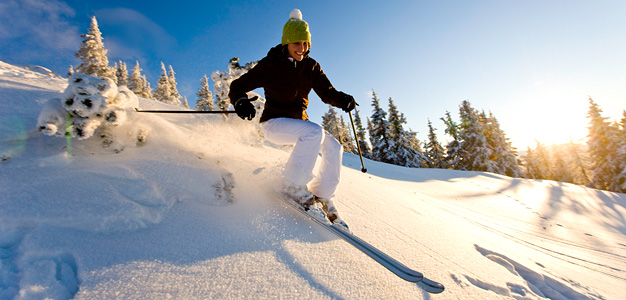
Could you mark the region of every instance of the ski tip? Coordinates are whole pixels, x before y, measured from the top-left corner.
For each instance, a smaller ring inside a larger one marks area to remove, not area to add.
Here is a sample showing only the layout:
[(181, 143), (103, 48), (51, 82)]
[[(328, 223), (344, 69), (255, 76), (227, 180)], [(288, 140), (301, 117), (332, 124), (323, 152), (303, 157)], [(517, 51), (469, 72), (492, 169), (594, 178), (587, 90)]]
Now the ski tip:
[(423, 278), (418, 284), (421, 288), (429, 293), (433, 294), (437, 294), (442, 293), (445, 289), (444, 285), (440, 283), (430, 280), (426, 278)]

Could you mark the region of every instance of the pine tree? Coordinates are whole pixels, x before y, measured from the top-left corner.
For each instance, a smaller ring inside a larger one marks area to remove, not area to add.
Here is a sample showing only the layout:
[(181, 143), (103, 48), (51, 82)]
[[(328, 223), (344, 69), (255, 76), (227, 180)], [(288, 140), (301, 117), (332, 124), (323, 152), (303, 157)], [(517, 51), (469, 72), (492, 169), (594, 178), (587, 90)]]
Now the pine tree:
[(346, 124), (343, 117), (344, 116), (340, 116), (339, 122), (340, 126), (339, 131), (339, 137), (338, 141), (342, 144), (344, 151), (355, 154), (359, 154), (358, 153), (355, 142), (350, 132), (349, 128)]
[(526, 152), (522, 157), (523, 166), (525, 169), (524, 174), (525, 172), (526, 178), (533, 179), (540, 179), (539, 174), (537, 174), (538, 167), (535, 158), (535, 154), (533, 150), (528, 145)]
[(372, 90), (372, 104), (373, 110), (371, 118), (369, 122), (369, 130), (370, 140), (372, 147), (372, 156), (374, 160), (392, 164), (396, 162), (396, 155), (393, 151), (395, 145), (392, 139), (391, 125), (386, 117), (387, 113), (380, 107), (380, 103), (376, 93)]
[(366, 136), (367, 132), (366, 131), (363, 127), (362, 121), (359, 114), (359, 111), (355, 109), (355, 116), (354, 120), (355, 126), (357, 133), (358, 141), (361, 152), (363, 156), (367, 158), (371, 158), (371, 149), (366, 141)]
[(125, 63), (120, 60), (116, 69), (116, 75), (117, 85), (120, 86), (127, 86), (128, 84), (128, 73), (126, 63)]
[(551, 164), (552, 166), (551, 160), (551, 156), (549, 152), (541, 142), (536, 141), (536, 145), (535, 152), (536, 156), (535, 161), (536, 159), (538, 169), (536, 173), (539, 175), (538, 179), (556, 180), (553, 174)]
[(426, 166), (427, 159), (421, 152), (421, 148), (415, 134), (416, 133), (405, 131), (403, 125), (407, 122), (403, 113), (399, 112), (391, 97), (389, 99), (389, 111), (388, 109), (389, 116), (388, 120), (391, 126), (391, 139), (394, 143), (392, 150), (396, 156), (394, 164), (409, 167), (415, 167), (420, 168)]
[(108, 51), (104, 47), (103, 40), (95, 15), (92, 19), (90, 27), (87, 34), (81, 35), (84, 39), (78, 52), (74, 55), (82, 60), (81, 64), (74, 70), (78, 73), (81, 73), (93, 76), (100, 76), (107, 77), (115, 81), (115, 70), (108, 66), (108, 59), (106, 55)]
[(169, 102), (169, 95), (171, 94), (169, 88), (169, 79), (167, 75), (167, 72), (165, 68), (165, 66), (161, 61), (161, 66), (162, 72), (158, 80), (156, 90), (155, 88), (154, 95), (155, 99), (162, 102)]
[(484, 120), (483, 126), (488, 145), (492, 152), (489, 159), (496, 167), (495, 173), (506, 175), (512, 177), (523, 177), (523, 173), (517, 160), (517, 153), (514, 148), (506, 137), (504, 132), (500, 127), (499, 123), (493, 114), (490, 112), (488, 117), (485, 116), (483, 111), (482, 115)]
[(152, 89), (149, 82), (147, 80), (145, 75), (142, 75), (141, 78), (143, 84), (141, 85), (143, 86), (141, 92), (142, 97), (144, 97), (148, 99), (154, 99), (154, 96), (152, 92)]
[(212, 92), (209, 90), (208, 79), (206, 75), (204, 75), (201, 80), (201, 86), (196, 94), (198, 96), (198, 100), (196, 102), (196, 110), (201, 111), (212, 111), (214, 107), (213, 103), (214, 101)]
[(446, 169), (448, 166), (446, 159), (446, 155), (445, 151), (439, 142), (437, 136), (430, 120), (428, 120), (428, 124), (429, 132), (428, 137), (429, 141), (426, 145), (425, 149), (426, 151), (426, 155), (428, 159), (430, 168), (435, 168)]
[(536, 140), (536, 148), (532, 150), (529, 146), (526, 154), (521, 157), (524, 165), (526, 178), (537, 179), (544, 179), (577, 184), (582, 185), (588, 185), (590, 182), (587, 172), (587, 164), (588, 159), (582, 149), (583, 145), (576, 144), (571, 141), (567, 144), (557, 145), (554, 144), (548, 147)]
[(183, 100), (181, 104), (181, 106), (188, 109), (190, 108), (188, 102), (187, 97), (185, 96), (183, 96)]
[(574, 178), (571, 166), (568, 162), (560, 149), (556, 149), (556, 145), (552, 145), (552, 153), (554, 153), (553, 158), (551, 164), (551, 172), (553, 177), (552, 180), (563, 182), (573, 183)]
[(618, 125), (618, 129), (617, 136), (618, 145), (616, 153), (617, 160), (616, 171), (617, 175), (613, 182), (611, 186), (611, 190), (622, 193), (626, 193), (626, 109), (623, 112), (623, 117)]
[(576, 174), (573, 184), (574, 183), (586, 186), (590, 184), (591, 180), (589, 178), (587, 170), (588, 170), (587, 161), (590, 159), (588, 159), (584, 150), (581, 150), (582, 145), (573, 143), (574, 142), (570, 141), (569, 146), (569, 154), (572, 158), (574, 162), (575, 170), (576, 171), (572, 172)]
[(177, 92), (175, 93), (172, 89), (170, 78), (167, 72), (163, 63), (161, 63), (162, 72), (159, 78), (157, 86), (154, 95), (155, 99), (162, 102), (177, 106), (180, 105), (180, 99), (176, 98)]
[[(117, 72), (118, 68), (118, 64), (119, 63), (115, 62), (112, 68), (113, 70), (113, 71)], [(117, 75), (113, 80), (116, 84), (117, 86)]]
[(239, 58), (235, 57), (229, 61), (228, 68), (228, 72), (224, 72), (216, 71), (212, 73), (211, 77), (214, 82), (215, 102), (215, 106), (220, 110), (228, 110), (231, 105), (231, 100), (235, 101), (238, 99), (229, 99), (228, 94), (230, 90), (230, 84), (236, 79), (240, 77), (254, 67), (258, 62), (254, 62), (248, 63), (243, 66), (239, 65)]
[(343, 118), (339, 118), (335, 109), (331, 106), (329, 106), (329, 110), (322, 117), (322, 127), (329, 133), (338, 140), (343, 147), (344, 151), (351, 153), (356, 153), (356, 149), (353, 140), (349, 134)]
[(493, 152), (488, 146), (487, 140), (484, 133), (481, 117), (477, 111), (471, 107), (469, 101), (464, 100), (460, 108), (459, 113), (461, 121), (460, 126), (460, 138), (461, 158), (459, 165), (461, 170), (475, 171), (496, 172), (498, 167), (488, 158)]
[(179, 93), (177, 89), (177, 84), (175, 76), (175, 73), (171, 65), (169, 65), (168, 79), (169, 85), (170, 97), (169, 95), (170, 102), (174, 103), (178, 103), (180, 104), (181, 95)]
[(142, 69), (140, 67), (138, 61), (137, 61), (128, 80), (128, 88), (133, 92), (139, 97), (150, 99), (154, 99), (152, 94), (152, 90), (149, 83), (146, 79), (144, 75), (141, 74)]
[(588, 114), (590, 121), (588, 140), (587, 142), (592, 159), (592, 183), (597, 189), (611, 190), (615, 180), (620, 172), (615, 167), (621, 163), (617, 160), (619, 155), (617, 152), (619, 147), (618, 128), (610, 125), (606, 118), (601, 115), (602, 111), (596, 103), (591, 98), (589, 99), (590, 107)]
[(141, 73), (142, 69), (139, 66), (139, 64), (137, 60), (135, 67), (133, 68), (132, 72), (129, 77), (128, 84), (128, 88), (132, 91), (138, 96), (141, 96), (141, 93), (144, 87), (143, 86), (144, 82), (143, 82)]
[(73, 65), (70, 65), (69, 69), (68, 70), (67, 75), (68, 77), (74, 75), (75, 73), (75, 71)]
[(460, 169), (459, 163), (461, 160), (461, 143), (459, 139), (459, 126), (451, 117), (450, 112), (446, 112), (445, 117), (440, 118), (446, 126), (445, 133), (451, 136), (452, 140), (447, 144), (446, 149), (446, 163), (449, 168), (456, 169)]

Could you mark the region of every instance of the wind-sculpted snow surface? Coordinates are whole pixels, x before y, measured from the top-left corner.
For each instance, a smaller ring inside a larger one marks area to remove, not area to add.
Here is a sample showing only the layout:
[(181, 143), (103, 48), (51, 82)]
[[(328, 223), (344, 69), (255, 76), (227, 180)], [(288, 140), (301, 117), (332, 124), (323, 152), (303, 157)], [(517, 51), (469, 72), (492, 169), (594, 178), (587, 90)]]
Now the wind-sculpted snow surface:
[(483, 289), (490, 290), (498, 294), (512, 297), (516, 299), (534, 299), (538, 298), (559, 299), (565, 299), (588, 300), (601, 298), (600, 295), (587, 296), (578, 292), (566, 284), (550, 276), (541, 274), (513, 260), (502, 254), (491, 251), (475, 245), (477, 251), (490, 260), (500, 265), (517, 277), (521, 278), (527, 283), (524, 285), (513, 283), (507, 283), (507, 288), (494, 286), (475, 279), (469, 276), (465, 276), (472, 284)]

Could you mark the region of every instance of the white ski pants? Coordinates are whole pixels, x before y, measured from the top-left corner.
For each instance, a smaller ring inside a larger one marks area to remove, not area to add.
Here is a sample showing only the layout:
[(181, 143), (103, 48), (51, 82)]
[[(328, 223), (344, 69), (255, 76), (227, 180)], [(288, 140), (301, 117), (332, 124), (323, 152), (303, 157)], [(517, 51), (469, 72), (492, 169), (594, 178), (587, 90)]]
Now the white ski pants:
[[(300, 186), (308, 184), (309, 190), (315, 195), (322, 198), (333, 198), (340, 179), (340, 171), (342, 164), (343, 147), (336, 139), (319, 125), (309, 121), (286, 118), (276, 118), (261, 123), (262, 132), (269, 141), (278, 144), (290, 144), (295, 146), (285, 166), (284, 173), (285, 180), (292, 184)], [(312, 174), (320, 152), (322, 160), (317, 174)]]

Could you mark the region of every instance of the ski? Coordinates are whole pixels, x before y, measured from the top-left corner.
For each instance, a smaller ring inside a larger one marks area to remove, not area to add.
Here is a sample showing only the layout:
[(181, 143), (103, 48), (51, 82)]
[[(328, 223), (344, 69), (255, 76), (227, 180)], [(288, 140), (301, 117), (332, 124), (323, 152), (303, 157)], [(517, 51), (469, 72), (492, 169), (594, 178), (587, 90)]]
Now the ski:
[(320, 225), (361, 251), (399, 277), (407, 281), (417, 283), (421, 288), (430, 293), (441, 293), (444, 289), (443, 285), (423, 277), (423, 274), (408, 267), (388, 255), (360, 238), (336, 225), (332, 224), (327, 220), (321, 220), (307, 213), (303, 207), (293, 201), (289, 200), (277, 195), (278, 199), (279, 198), (289, 206), (307, 217), (311, 220)]

